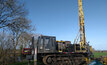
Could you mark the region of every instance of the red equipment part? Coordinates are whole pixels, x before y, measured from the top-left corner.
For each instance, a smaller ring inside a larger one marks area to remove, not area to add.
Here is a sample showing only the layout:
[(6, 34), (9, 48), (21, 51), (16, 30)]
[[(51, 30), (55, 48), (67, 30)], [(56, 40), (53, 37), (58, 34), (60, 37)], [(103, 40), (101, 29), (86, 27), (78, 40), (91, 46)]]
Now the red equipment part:
[(22, 54), (27, 55), (31, 54), (32, 53), (31, 49), (32, 50), (31, 48), (23, 48), (22, 53)]

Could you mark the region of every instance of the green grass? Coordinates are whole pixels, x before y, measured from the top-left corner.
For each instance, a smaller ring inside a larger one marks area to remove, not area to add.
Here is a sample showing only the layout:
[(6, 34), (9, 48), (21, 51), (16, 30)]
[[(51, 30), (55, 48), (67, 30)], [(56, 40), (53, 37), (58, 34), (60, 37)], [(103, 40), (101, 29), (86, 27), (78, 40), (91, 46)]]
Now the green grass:
[(94, 53), (94, 57), (99, 58), (97, 57), (103, 56), (107, 56), (107, 52), (92, 52)]
[[(28, 62), (19, 62), (10, 64), (8, 65), (28, 65)], [(38, 62), (38, 65), (43, 65), (43, 63), (42, 62)], [(33, 60), (32, 62), (31, 60), (30, 65), (34, 65)]]
[[(8, 64), (11, 65), (27, 65), (29, 63), (25, 62), (15, 62), (17, 63)], [(30, 64), (32, 64), (31, 62)]]

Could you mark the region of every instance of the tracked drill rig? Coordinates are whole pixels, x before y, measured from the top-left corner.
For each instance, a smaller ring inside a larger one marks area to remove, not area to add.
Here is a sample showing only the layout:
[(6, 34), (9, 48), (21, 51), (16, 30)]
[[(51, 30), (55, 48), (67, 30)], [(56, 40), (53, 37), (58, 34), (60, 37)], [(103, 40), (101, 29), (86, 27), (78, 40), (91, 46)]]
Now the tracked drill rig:
[[(79, 12), (79, 32), (75, 40), (74, 39), (74, 44), (70, 44), (72, 43), (69, 41), (61, 41), (63, 40), (59, 41), (56, 41), (56, 37), (54, 36), (46, 36), (42, 35), (38, 37), (37, 44), (34, 40), (32, 43), (35, 43), (31, 46), (36, 46), (37, 48), (37, 57), (38, 61), (44, 61), (42, 62), (46, 65), (83, 65), (83, 64), (87, 65), (88, 60), (91, 54), (90, 53), (90, 48), (91, 48), (87, 42), (86, 44), (85, 33), (84, 18), (82, 4), (82, 0), (78, 0)], [(78, 44), (79, 37), (80, 39), (79, 43)]]

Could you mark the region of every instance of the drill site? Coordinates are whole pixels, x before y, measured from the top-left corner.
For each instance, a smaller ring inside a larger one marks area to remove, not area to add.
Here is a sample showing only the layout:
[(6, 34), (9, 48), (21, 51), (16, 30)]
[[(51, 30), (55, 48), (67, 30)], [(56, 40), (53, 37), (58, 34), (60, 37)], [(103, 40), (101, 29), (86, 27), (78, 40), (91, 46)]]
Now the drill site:
[(34, 0), (36, 1), (30, 0), (26, 1), (26, 0), (21, 1), (15, 0), (0, 0), (0, 65), (107, 65), (107, 41), (106, 43), (107, 35), (107, 21), (106, 23), (107, 19), (106, 20), (107, 14), (107, 7), (106, 9), (107, 4), (106, 3), (107, 1), (105, 0), (103, 2), (100, 0), (98, 2), (94, 1), (78, 0)]

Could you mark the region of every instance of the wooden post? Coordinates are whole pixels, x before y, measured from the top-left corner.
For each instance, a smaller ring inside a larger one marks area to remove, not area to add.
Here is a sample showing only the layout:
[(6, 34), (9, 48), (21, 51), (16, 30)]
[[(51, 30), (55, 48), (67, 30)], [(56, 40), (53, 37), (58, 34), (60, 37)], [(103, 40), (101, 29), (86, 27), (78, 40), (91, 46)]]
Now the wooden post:
[(30, 65), (30, 58), (28, 61), (28, 65)]
[(37, 47), (35, 47), (34, 59), (34, 65), (37, 65)]
[(34, 38), (33, 36), (32, 38), (32, 42), (34, 55), (34, 65), (37, 65), (37, 43), (35, 43)]

